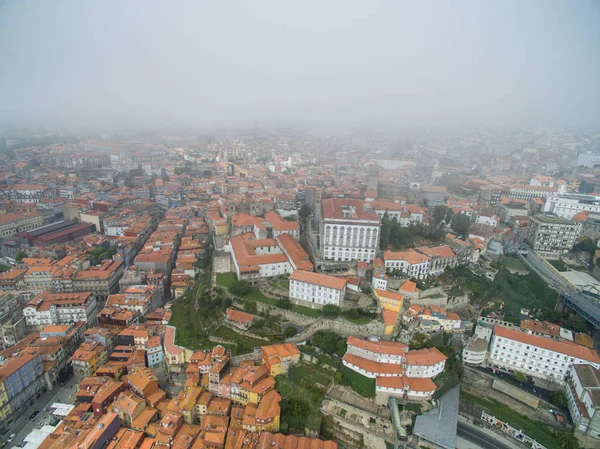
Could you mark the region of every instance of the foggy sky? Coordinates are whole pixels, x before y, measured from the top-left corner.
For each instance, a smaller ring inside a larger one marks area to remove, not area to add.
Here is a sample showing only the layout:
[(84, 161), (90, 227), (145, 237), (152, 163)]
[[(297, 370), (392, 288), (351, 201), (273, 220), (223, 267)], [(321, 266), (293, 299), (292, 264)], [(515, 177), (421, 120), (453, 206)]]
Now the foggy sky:
[(260, 1), (46, 1), (0, 1), (0, 123), (23, 124), (30, 122), (73, 125), (179, 125), (204, 126), (251, 122), (342, 124), (378, 124), (385, 126), (485, 123), (524, 125), (597, 125), (600, 121), (600, 1), (411, 1)]

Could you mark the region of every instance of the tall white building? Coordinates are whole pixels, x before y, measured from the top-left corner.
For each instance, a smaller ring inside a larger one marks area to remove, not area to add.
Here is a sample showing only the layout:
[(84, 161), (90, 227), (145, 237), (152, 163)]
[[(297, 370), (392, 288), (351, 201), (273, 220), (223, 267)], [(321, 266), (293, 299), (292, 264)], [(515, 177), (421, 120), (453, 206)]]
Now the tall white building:
[(557, 258), (562, 254), (566, 253), (573, 248), (577, 238), (581, 233), (582, 223), (553, 216), (541, 215), (531, 217), (526, 233), (525, 239), (533, 249), (546, 258)]
[(550, 195), (546, 198), (546, 202), (544, 206), (544, 213), (551, 213), (561, 218), (568, 219), (572, 219), (577, 213), (585, 211), (593, 213), (600, 213), (600, 197), (592, 195), (582, 194), (568, 194), (560, 195), (556, 194), (554, 195)]
[(322, 227), (321, 244), (323, 251), (323, 258), (327, 260), (342, 261), (350, 261), (359, 260), (369, 262), (374, 260), (379, 243), (381, 222), (377, 214), (366, 201), (349, 198), (335, 198), (322, 200), (322, 216), (323, 223)]
[(592, 167), (597, 164), (600, 164), (600, 153), (590, 152), (579, 154), (577, 162), (577, 166)]
[(596, 368), (600, 368), (600, 357), (596, 351), (569, 341), (560, 341), (530, 334), (519, 330), (507, 328), (500, 326), (495, 326), (490, 345), (488, 362), (491, 366), (513, 371), (518, 371), (531, 376), (563, 384), (568, 376), (572, 364), (589, 364)]
[(291, 275), (289, 281), (289, 299), (295, 302), (306, 303), (311, 307), (319, 308), (329, 304), (340, 306), (344, 299), (347, 279), (334, 277), (318, 273), (300, 270), (295, 270)]

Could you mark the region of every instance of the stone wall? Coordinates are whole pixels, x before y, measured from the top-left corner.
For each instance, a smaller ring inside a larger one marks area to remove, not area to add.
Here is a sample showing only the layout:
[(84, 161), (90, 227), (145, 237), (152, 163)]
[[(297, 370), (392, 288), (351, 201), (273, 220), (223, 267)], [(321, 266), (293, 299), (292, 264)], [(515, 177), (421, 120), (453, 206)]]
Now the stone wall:
[(360, 325), (351, 323), (341, 319), (332, 320), (328, 319), (321, 319), (306, 327), (301, 333), (300, 333), (286, 341), (296, 343), (305, 341), (318, 331), (321, 330), (331, 331), (345, 337), (352, 335), (360, 337), (381, 336), (384, 334), (384, 324), (379, 321), (373, 321), (369, 323)]

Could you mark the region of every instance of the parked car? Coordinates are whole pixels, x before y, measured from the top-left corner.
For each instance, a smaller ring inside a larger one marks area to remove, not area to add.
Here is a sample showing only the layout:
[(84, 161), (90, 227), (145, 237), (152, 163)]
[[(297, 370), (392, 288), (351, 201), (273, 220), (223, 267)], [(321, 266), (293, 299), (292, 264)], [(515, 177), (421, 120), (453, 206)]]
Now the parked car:
[(39, 409), (35, 410), (30, 416), (31, 421), (32, 420), (39, 414), (40, 410)]

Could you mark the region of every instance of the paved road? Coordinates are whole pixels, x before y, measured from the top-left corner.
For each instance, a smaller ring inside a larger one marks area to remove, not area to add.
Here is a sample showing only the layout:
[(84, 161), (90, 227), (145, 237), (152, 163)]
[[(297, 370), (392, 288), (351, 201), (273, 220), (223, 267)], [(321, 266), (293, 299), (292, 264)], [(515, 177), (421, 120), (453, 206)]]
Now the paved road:
[(482, 447), (484, 447), (487, 449), (510, 449), (512, 448), (482, 432), (471, 427), (463, 423), (458, 422), (457, 431), (457, 435)]
[[(72, 404), (75, 402), (75, 396), (77, 383), (74, 375), (64, 387), (55, 386), (53, 390), (47, 392), (42, 396), (31, 406), (27, 410), (11, 427), (11, 429), (2, 437), (1, 441), (5, 441), (11, 433), (17, 434), (12, 442), (7, 444), (7, 448), (14, 447), (18, 444), (22, 443), (23, 439), (33, 430), (41, 427), (51, 421), (51, 415), (45, 408), (53, 403), (58, 402)], [(40, 409), (40, 413), (32, 420), (29, 419), (32, 412), (37, 409)]]

